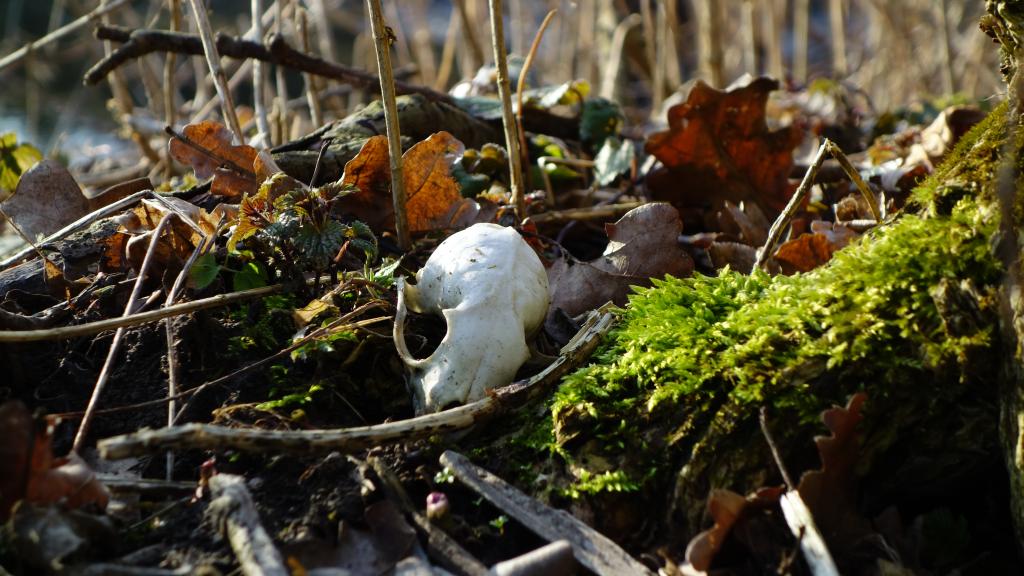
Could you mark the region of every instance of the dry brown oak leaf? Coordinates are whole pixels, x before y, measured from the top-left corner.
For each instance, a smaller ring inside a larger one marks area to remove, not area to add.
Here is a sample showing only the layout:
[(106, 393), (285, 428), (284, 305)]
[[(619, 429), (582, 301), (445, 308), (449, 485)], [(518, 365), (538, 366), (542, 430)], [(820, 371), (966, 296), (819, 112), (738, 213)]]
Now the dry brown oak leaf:
[[(464, 152), (464, 145), (450, 133), (441, 131), (414, 145), (403, 154), (403, 176), (406, 193), (406, 209), (409, 231), (413, 233), (455, 227), (468, 224), (479, 210), (477, 203), (461, 196), (459, 185), (451, 175), (451, 168)], [(359, 190), (343, 200), (343, 208), (377, 231), (394, 230), (394, 208), (390, 188), (390, 161), (386, 136), (378, 135), (368, 139), (356, 156), (346, 164), (341, 183), (355, 186)]]
[(708, 208), (718, 208), (727, 200), (732, 202), (751, 201), (757, 203), (768, 217), (773, 218), (786, 204), (793, 190), (787, 178), (793, 164), (792, 152), (802, 139), (801, 130), (794, 126), (773, 131), (768, 128), (765, 117), (765, 108), (770, 92), (778, 88), (778, 82), (764, 76), (725, 91), (717, 90), (698, 80), (689, 85), (685, 102), (668, 110), (669, 130), (651, 135), (644, 148), (659, 159), (665, 167), (650, 173), (648, 183), (654, 199), (670, 202), (683, 212), (686, 222), (693, 217), (701, 219)]
[(258, 153), (256, 149), (247, 145), (233, 145), (231, 133), (220, 123), (213, 121), (203, 121), (198, 123), (186, 125), (182, 132), (189, 142), (173, 137), (169, 140), (169, 153), (178, 162), (192, 167), (198, 179), (203, 180), (213, 175), (210, 193), (232, 199), (240, 199), (244, 194), (256, 194), (259, 183), (253, 167)]

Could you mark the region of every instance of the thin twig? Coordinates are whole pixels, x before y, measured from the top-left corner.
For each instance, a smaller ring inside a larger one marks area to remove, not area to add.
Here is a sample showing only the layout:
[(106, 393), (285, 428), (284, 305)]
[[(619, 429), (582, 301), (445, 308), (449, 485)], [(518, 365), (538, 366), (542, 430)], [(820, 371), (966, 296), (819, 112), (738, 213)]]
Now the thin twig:
[[(266, 72), (261, 60), (253, 60), (253, 91), (254, 113), (258, 132), (253, 144), (258, 148), (270, 146), (270, 128), (265, 100), (266, 94)], [(263, 0), (251, 0), (251, 14), (253, 31), (257, 42), (263, 42), (264, 30), (262, 20)]]
[[(171, 52), (166, 55), (164, 69), (163, 85), (164, 95), (164, 119), (167, 126), (175, 126), (177, 119), (177, 113), (175, 79), (175, 75), (177, 60), (176, 53)], [(170, 28), (172, 32), (178, 32), (181, 28), (181, 13), (180, 0), (168, 0), (168, 5), (170, 20)], [(169, 151), (168, 156), (165, 160), (165, 176), (168, 180), (173, 172), (173, 164), (169, 158)]]
[(600, 97), (610, 100), (614, 98), (619, 72), (621, 66), (626, 37), (629, 31), (642, 23), (642, 17), (634, 12), (620, 22), (615, 29), (611, 44), (610, 60), (607, 67), (604, 67), (601, 86), (599, 93)]
[(395, 227), (398, 244), (404, 250), (409, 250), (411, 246), (406, 213), (406, 194), (402, 166), (402, 153), (399, 122), (396, 102), (395, 85), (390, 55), (391, 37), (384, 21), (380, 0), (367, 0), (371, 23), (371, 28), (376, 52), (388, 142), (391, 175), (392, 193), (395, 216)]
[[(385, 321), (391, 318), (386, 316), (373, 318), (350, 323), (351, 319), (370, 310), (380, 308), (380, 303), (371, 302), (362, 305), (354, 309), (324, 326), (293, 342), (287, 347), (276, 353), (236, 370), (229, 374), (186, 391), (180, 393), (176, 399), (195, 396), (205, 389), (222, 384), (258, 368), (285, 357), (313, 340), (343, 331), (361, 328)], [(189, 409), (192, 400), (188, 400), (175, 415), (172, 424), (176, 424)]]
[(529, 217), (530, 221), (536, 224), (548, 224), (579, 221), (603, 220), (616, 219), (633, 209), (643, 205), (643, 202), (627, 202), (617, 204), (599, 205), (583, 208), (577, 208), (544, 212)]
[[(526, 79), (544, 34), (553, 17), (557, 14), (558, 10), (552, 10), (547, 13), (535, 36), (519, 74), (516, 93), (516, 122), (521, 154), (523, 155), (522, 162), (528, 163), (528, 152), (525, 131), (523, 125), (523, 97), (526, 87)], [(529, 173), (526, 173), (527, 183), (529, 185)], [(549, 202), (554, 203), (553, 198), (548, 198)]]
[[(97, 220), (108, 215), (134, 204), (142, 198), (154, 194), (151, 190), (138, 192), (118, 201), (83, 216), (43, 239), (38, 243), (39, 247), (51, 244), (75, 232), (87, 227)], [(30, 245), (0, 262), (0, 269), (4, 269), (11, 265), (20, 261), (30, 255), (37, 250), (35, 246)]]
[[(315, 83), (315, 79), (313, 75), (309, 73), (304, 73), (303, 77), (305, 85), (310, 116), (314, 129), (321, 127), (323, 123), (320, 100)], [(300, 7), (297, 11), (297, 30), (302, 46), (303, 51), (307, 53), (311, 52), (307, 24), (307, 14), (305, 10)]]
[(826, 139), (824, 145), (831, 156), (839, 162), (839, 164), (861, 194), (867, 203), (875, 220), (881, 223), (883, 216), (877, 200), (866, 183), (860, 175), (859, 171), (854, 167), (848, 158), (836, 144), (830, 140)]
[(468, 71), (469, 75), (473, 73), (485, 64), (485, 56), (480, 42), (476, 34), (476, 25), (471, 21), (466, 4), (466, 0), (454, 0), (455, 7), (458, 11), (461, 22), (461, 28), (464, 32), (470, 52), (472, 60), (471, 62), (472, 70)]
[(220, 62), (220, 57), (214, 37), (213, 31), (204, 7), (200, 0), (189, 0), (204, 49), (206, 60), (213, 78), (215, 87), (220, 98), (223, 114), (238, 143), (244, 145), (245, 139), (235, 109), (232, 96), (228, 85), (226, 76)]
[[(311, 341), (329, 334), (345, 330), (361, 328), (392, 319), (387, 316), (373, 318), (350, 323), (346, 323), (347, 319), (373, 308), (380, 308), (379, 304), (371, 303), (360, 307), (323, 327), (316, 330), (297, 340), (285, 348), (252, 364), (247, 365), (221, 377), (179, 392), (173, 396), (109, 408), (97, 410), (95, 415), (105, 415), (137, 411), (146, 408), (164, 405), (170, 402), (186, 399), (211, 387), (221, 385), (286, 356)], [(84, 412), (66, 412), (53, 415), (65, 421), (82, 417)], [(175, 420), (179, 419), (189, 406), (185, 405), (175, 415)]]
[(759, 414), (759, 420), (763, 435), (768, 445), (773, 457), (786, 485), (787, 489), (791, 491), (796, 489), (796, 484), (792, 481), (781, 455), (781, 453), (768, 427), (767, 418), (767, 411), (765, 407), (761, 407)]
[(31, 52), (58, 40), (81, 29), (107, 15), (121, 8), (130, 5), (129, 0), (113, 0), (112, 2), (102, 5), (68, 24), (36, 40), (31, 42), (0, 59), (0, 71), (21, 60)]
[[(117, 357), (125, 331), (125, 327), (119, 327), (115, 333), (103, 366), (97, 380), (73, 443), (72, 452), (80, 453), (91, 424), (97, 404), (112, 370), (114, 361)], [(131, 294), (126, 304), (122, 318), (130, 316), (134, 310), (140, 294), (162, 234), (164, 229), (177, 214), (169, 212), (162, 217), (152, 233), (148, 248), (141, 265)]]
[(521, 220), (526, 217), (525, 197), (522, 180), (522, 159), (519, 147), (518, 131), (512, 108), (510, 83), (504, 35), (502, 0), (489, 0), (490, 21), (492, 36), (492, 43), (497, 71), (497, 79), (498, 91), (502, 106), (502, 116), (509, 164), (512, 201), (515, 208), (517, 219)]
[(786, 206), (774, 222), (769, 231), (768, 237), (764, 245), (758, 252), (754, 265), (754, 269), (761, 268), (770, 258), (785, 229), (812, 188), (816, 173), (820, 168), (827, 153), (827, 140), (820, 147), (799, 186)]

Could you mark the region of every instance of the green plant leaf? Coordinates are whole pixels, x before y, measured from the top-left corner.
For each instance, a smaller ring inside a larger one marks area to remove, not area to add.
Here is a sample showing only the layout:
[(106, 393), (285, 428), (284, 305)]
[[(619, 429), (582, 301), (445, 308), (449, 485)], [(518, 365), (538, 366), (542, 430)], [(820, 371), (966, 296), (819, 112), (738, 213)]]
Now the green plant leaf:
[(239, 272), (235, 273), (233, 280), (233, 290), (239, 291), (262, 287), (267, 285), (268, 281), (268, 276), (265, 264), (261, 262), (255, 261), (246, 263)]
[(620, 175), (629, 171), (635, 156), (635, 147), (630, 143), (621, 141), (615, 137), (608, 137), (595, 158), (595, 175), (600, 186), (608, 186)]
[(310, 225), (300, 226), (297, 234), (293, 240), (296, 246), (304, 258), (318, 268), (323, 268), (337, 253), (345, 239), (345, 227), (340, 223), (334, 220), (328, 220), (320, 230)]
[(580, 133), (581, 141), (592, 149), (597, 149), (607, 137), (618, 136), (621, 132), (625, 118), (617, 103), (601, 98), (585, 100), (580, 121)]
[(196, 259), (190, 271), (190, 280), (194, 289), (200, 290), (210, 285), (216, 278), (220, 271), (221, 267), (216, 261), (215, 255), (211, 253), (207, 253)]
[(17, 144), (17, 135), (11, 131), (0, 136), (0, 190), (9, 193), (14, 192), (22, 174), (43, 158), (42, 153), (35, 147), (27, 143)]

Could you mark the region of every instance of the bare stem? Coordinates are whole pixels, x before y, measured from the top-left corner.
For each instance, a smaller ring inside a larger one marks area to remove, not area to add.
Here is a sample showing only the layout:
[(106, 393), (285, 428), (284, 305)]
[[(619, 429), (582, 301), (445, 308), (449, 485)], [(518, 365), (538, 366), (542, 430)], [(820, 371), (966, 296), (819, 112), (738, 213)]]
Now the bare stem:
[(399, 246), (404, 250), (408, 250), (411, 246), (406, 213), (406, 194), (402, 166), (402, 151), (393, 72), (390, 55), (391, 39), (389, 31), (385, 24), (380, 0), (367, 0), (379, 72), (387, 135), (388, 139), (396, 233)]
[(458, 11), (461, 22), (462, 29), (465, 33), (465, 38), (467, 42), (472, 60), (473, 71), (480, 68), (484, 63), (485, 59), (482, 47), (476, 33), (474, 24), (471, 20), (466, 5), (466, 0), (453, 0)]
[(38, 49), (62, 38), (83, 28), (118, 9), (130, 5), (127, 0), (115, 0), (99, 7), (68, 24), (36, 40), (31, 42), (0, 59), (0, 71), (23, 59), (30, 51)]
[(843, 170), (854, 184), (867, 203), (875, 220), (881, 222), (883, 217), (881, 210), (875, 197), (866, 183), (860, 175), (859, 171), (852, 165), (848, 158), (836, 144), (830, 140), (826, 139), (824, 144), (827, 148), (829, 154), (838, 161)]
[[(90, 427), (99, 398), (109, 378), (125, 332), (125, 327), (120, 327), (116, 331), (112, 341), (104, 364), (101, 370), (93, 390), (84, 416), (80, 424), (73, 444), (72, 451), (78, 453), (82, 448)], [(123, 317), (130, 316), (134, 311), (135, 306), (141, 293), (142, 286), (148, 274), (148, 270), (152, 261), (164, 229), (176, 215), (169, 212), (163, 216), (154, 230), (146, 253), (140, 268), (131, 294), (125, 306)]]
[[(270, 143), (270, 136), (271, 132), (268, 118), (265, 98), (266, 94), (266, 72), (262, 61), (253, 60), (253, 92), (254, 112), (258, 133), (254, 142), (257, 148), (267, 147)], [(264, 32), (262, 19), (263, 9), (263, 0), (251, 0), (251, 13), (253, 33), (256, 42), (263, 42)]]
[(829, 10), (832, 44), (833, 72), (838, 78), (847, 75), (848, 67), (846, 56), (845, 32), (845, 26), (843, 8), (843, 0), (830, 0)]
[[(316, 86), (314, 75), (305, 72), (303, 75), (306, 91), (307, 101), (311, 119), (314, 129), (320, 127), (323, 123), (320, 99)], [(308, 32), (307, 27), (307, 14), (304, 9), (298, 8), (296, 17), (298, 32), (302, 45), (303, 51), (307, 53), (311, 52)]]
[(502, 4), (502, 0), (489, 0), (490, 16), (493, 49), (497, 70), (497, 80), (499, 96), (502, 103), (502, 113), (506, 144), (508, 152), (512, 198), (518, 220), (526, 217), (525, 200), (522, 182), (522, 165), (516, 124), (512, 109), (511, 92), (504, 35)]
[(205, 9), (200, 0), (189, 0), (204, 49), (207, 63), (213, 78), (215, 87), (220, 98), (223, 114), (238, 143), (245, 144), (245, 139), (235, 109), (226, 76), (220, 62), (220, 58), (214, 38), (213, 32)]
[(825, 159), (828, 149), (827, 140), (820, 147), (799, 186), (784, 209), (775, 220), (769, 231), (768, 237), (764, 245), (758, 252), (754, 265), (754, 269), (761, 268), (769, 259), (788, 224), (799, 208), (803, 200), (809, 193), (814, 183), (816, 175)]
[(796, 0), (794, 7), (794, 47), (792, 71), (794, 79), (799, 83), (803, 84), (807, 81), (808, 67), (809, 16), (810, 8), (810, 0)]
[[(545, 17), (535, 36), (521, 70), (518, 78), (516, 96), (517, 103), (516, 110), (516, 121), (521, 152), (525, 157), (527, 148), (525, 132), (523, 128), (523, 97), (526, 87), (526, 78), (534, 60), (541, 41), (548, 26), (553, 18), (557, 14), (557, 10), (551, 10)], [(548, 200), (552, 204), (554, 199), (549, 197)], [(523, 160), (528, 162), (528, 158), (523, 158)]]

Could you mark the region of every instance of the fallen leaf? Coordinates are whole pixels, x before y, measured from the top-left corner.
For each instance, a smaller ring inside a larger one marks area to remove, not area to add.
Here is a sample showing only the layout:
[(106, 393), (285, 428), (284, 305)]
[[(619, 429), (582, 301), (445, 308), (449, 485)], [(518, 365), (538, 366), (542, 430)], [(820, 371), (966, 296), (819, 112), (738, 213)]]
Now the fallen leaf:
[(609, 242), (602, 256), (590, 262), (571, 263), (565, 258), (557, 259), (548, 271), (551, 300), (547, 323), (552, 322), (559, 308), (571, 318), (593, 309), (610, 300), (623, 306), (632, 286), (648, 286), (652, 277), (659, 278), (669, 274), (678, 277), (686, 277), (692, 273), (693, 261), (678, 241), (682, 228), (682, 223), (675, 208), (665, 203), (651, 203), (633, 209), (616, 222), (605, 226)]
[(169, 139), (169, 153), (178, 162), (192, 167), (198, 179), (214, 178), (211, 188), (211, 193), (232, 198), (255, 192), (258, 186), (254, 166), (257, 156), (257, 149), (247, 145), (233, 145), (231, 132), (220, 123), (208, 120), (186, 126), (181, 133), (188, 139), (188, 143), (176, 137)]
[(387, 138), (381, 134), (367, 139), (357, 155), (345, 165), (341, 183), (357, 187), (358, 191), (342, 201), (343, 208), (375, 230), (394, 230), (394, 210), (390, 190), (390, 170)]
[[(403, 156), (403, 177), (406, 190), (406, 211), (410, 232), (424, 232), (437, 229), (450, 228), (467, 220), (466, 214), (481, 212), (474, 201), (461, 196), (459, 184), (452, 175), (452, 169), (464, 150), (462, 143), (449, 133), (441, 131), (414, 145)], [(390, 164), (386, 137), (374, 136), (367, 140), (357, 156), (346, 164), (341, 183), (354, 186), (359, 190), (343, 200), (341, 207), (375, 230), (394, 230), (394, 209), (390, 189)]]
[(723, 231), (729, 233), (734, 233), (738, 236), (740, 241), (750, 246), (759, 247), (765, 243), (769, 232), (770, 224), (761, 209), (755, 203), (742, 203), (738, 205), (725, 200), (723, 209), (719, 214), (719, 221)]
[(752, 246), (736, 242), (714, 241), (707, 249), (712, 264), (716, 270), (720, 270), (726, 266), (744, 274), (750, 274), (756, 261), (757, 249)]
[(594, 159), (595, 175), (599, 186), (608, 186), (620, 175), (629, 172), (635, 157), (635, 150), (631, 142), (621, 142), (618, 138), (608, 137)]
[(777, 250), (773, 258), (780, 264), (783, 274), (791, 274), (799, 272), (808, 272), (829, 261), (834, 253), (849, 244), (851, 240), (860, 235), (841, 224), (836, 224), (820, 221), (813, 221), (811, 225), (812, 234), (804, 234), (783, 244)]
[(778, 486), (778, 488), (763, 488), (746, 497), (731, 491), (722, 489), (713, 489), (707, 500), (707, 510), (714, 522), (713, 526), (693, 538), (687, 546), (685, 556), (688, 566), (694, 570), (705, 572), (710, 568), (715, 557), (735, 526), (755, 515), (761, 514), (777, 507), (779, 499), (786, 489)]
[(812, 513), (816, 524), (835, 556), (840, 557), (873, 531), (869, 522), (858, 512), (856, 504), (858, 479), (856, 467), (860, 452), (860, 438), (857, 429), (862, 419), (861, 410), (867, 396), (862, 392), (852, 395), (846, 407), (834, 407), (822, 413), (822, 420), (831, 433), (831, 436), (817, 436), (815, 441), (822, 464), (821, 469), (805, 473), (801, 478), (797, 491)]
[(33, 418), (25, 405), (17, 401), (9, 401), (0, 406), (0, 460), (6, 473), (0, 476), (0, 520), (6, 520), (14, 503), (22, 499), (35, 504), (48, 504), (61, 502), (67, 507), (73, 509), (89, 505), (105, 508), (109, 499), (109, 494), (86, 463), (73, 453), (67, 458), (55, 459), (52, 453), (52, 433), (55, 422), (52, 418), (42, 419)]
[(89, 204), (72, 175), (59, 161), (47, 159), (37, 163), (22, 175), (14, 194), (0, 205), (3, 210), (30, 239), (35, 240), (43, 236), (47, 236), (89, 213)]
[(451, 169), (465, 149), (462, 143), (449, 133), (441, 131), (416, 144), (403, 155), (403, 172), (406, 191), (406, 209), (410, 232), (422, 232), (449, 227), (457, 215), (467, 204), (473, 204), (472, 200), (462, 198), (458, 184), (451, 175)]
[(682, 211), (702, 210), (706, 205), (720, 205), (724, 200), (756, 202), (769, 216), (777, 214), (788, 200), (792, 190), (788, 177), (792, 164), (792, 151), (802, 138), (799, 128), (791, 127), (773, 131), (766, 125), (765, 108), (769, 93), (778, 88), (778, 81), (762, 77), (726, 91), (717, 90), (699, 80), (690, 85), (686, 101), (669, 109), (668, 116), (669, 130), (651, 135), (644, 148), (659, 159), (665, 168), (650, 174), (648, 183), (655, 199), (671, 202)]

